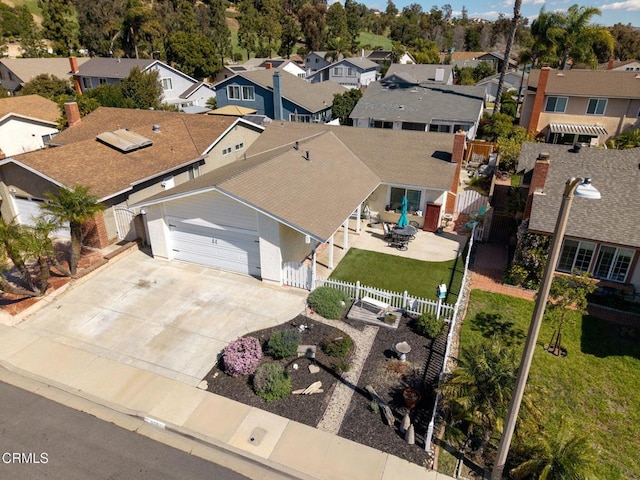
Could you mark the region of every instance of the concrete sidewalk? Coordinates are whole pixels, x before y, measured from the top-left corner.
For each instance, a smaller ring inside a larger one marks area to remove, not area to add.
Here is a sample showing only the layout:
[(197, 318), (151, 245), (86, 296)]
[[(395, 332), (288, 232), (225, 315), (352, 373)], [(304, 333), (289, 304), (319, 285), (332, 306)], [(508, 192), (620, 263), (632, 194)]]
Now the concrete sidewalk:
[[(390, 480), (401, 478), (443, 480), (450, 478), (380, 451), (199, 389), (181, 382), (61, 343), (50, 337), (0, 324), (0, 365), (7, 370), (0, 375), (0, 379), (17, 374), (28, 379), (66, 392), (60, 401), (71, 406), (87, 400), (110, 410), (98, 408), (93, 413), (99, 416), (100, 411), (113, 411), (133, 416), (129, 422), (137, 430), (144, 427), (148, 435), (183, 449), (181, 441), (169, 438), (159, 426), (197, 440), (202, 447), (189, 447), (196, 456), (208, 446), (236, 457), (235, 466), (245, 463), (238, 471), (254, 478), (266, 479), (287, 478), (311, 479)], [(159, 423), (154, 428), (149, 425), (149, 420)], [(148, 422), (141, 426), (140, 418), (146, 418)], [(37, 394), (46, 389), (33, 387)], [(255, 466), (247, 470), (247, 462)]]

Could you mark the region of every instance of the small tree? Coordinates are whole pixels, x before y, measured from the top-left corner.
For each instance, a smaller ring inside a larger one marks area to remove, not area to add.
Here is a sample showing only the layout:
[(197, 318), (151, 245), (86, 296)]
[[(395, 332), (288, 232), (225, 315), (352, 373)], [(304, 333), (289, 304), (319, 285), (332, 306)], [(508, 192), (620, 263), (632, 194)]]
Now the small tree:
[(342, 94), (335, 94), (334, 97), (332, 109), (332, 118), (334, 119), (338, 118), (341, 125), (346, 125), (350, 124), (349, 116), (357, 103), (362, 97), (362, 92), (358, 89), (351, 89)]
[(551, 321), (556, 325), (548, 346), (547, 351), (559, 357), (562, 352), (562, 328), (572, 317), (569, 312), (574, 310), (581, 314), (586, 313), (587, 303), (588, 305), (587, 296), (595, 290), (595, 284), (587, 273), (579, 275), (575, 274), (568, 276), (561, 276), (554, 278), (550, 289), (548, 305), (545, 314), (545, 318)]
[(49, 99), (54, 100), (61, 96), (73, 95), (73, 91), (69, 82), (70, 81), (59, 79), (53, 75), (44, 73), (36, 76), (24, 85), (21, 90), (21, 95), (29, 95), (36, 94)]
[(98, 202), (98, 198), (90, 194), (90, 187), (79, 185), (75, 185), (72, 189), (64, 188), (60, 188), (57, 193), (52, 193), (47, 195), (48, 201), (41, 206), (44, 212), (52, 216), (59, 226), (69, 222), (71, 241), (71, 247), (69, 257), (69, 269), (72, 275), (76, 274), (78, 262), (79, 262), (83, 241), (82, 224), (92, 218), (95, 214), (104, 210), (104, 205)]

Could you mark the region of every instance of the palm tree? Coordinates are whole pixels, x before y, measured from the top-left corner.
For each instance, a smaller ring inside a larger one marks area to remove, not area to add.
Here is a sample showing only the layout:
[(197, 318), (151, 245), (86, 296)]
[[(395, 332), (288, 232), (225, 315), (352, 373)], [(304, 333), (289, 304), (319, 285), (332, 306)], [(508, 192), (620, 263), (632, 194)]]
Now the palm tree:
[(592, 477), (596, 461), (596, 455), (586, 436), (572, 433), (563, 425), (560, 432), (556, 435), (540, 438), (538, 443), (531, 449), (532, 457), (510, 471), (511, 477), (517, 480), (523, 479), (544, 480), (585, 480)]
[(83, 223), (90, 219), (96, 214), (104, 210), (104, 205), (98, 202), (97, 198), (89, 193), (90, 187), (80, 185), (76, 185), (72, 188), (60, 188), (57, 193), (48, 194), (48, 201), (40, 207), (55, 219), (60, 226), (68, 222), (69, 224), (71, 239), (71, 248), (69, 258), (69, 269), (72, 275), (76, 274), (78, 262), (80, 257), (83, 239), (82, 228)]
[(557, 61), (557, 38), (564, 34), (561, 25), (563, 21), (561, 15), (555, 12), (546, 12), (545, 7), (542, 7), (537, 18), (532, 21), (530, 30), (533, 41), (529, 54), (532, 67), (533, 68), (540, 63), (550, 63)]
[(475, 454), (480, 457), (495, 432), (501, 431), (501, 421), (504, 417), (510, 400), (517, 369), (517, 361), (513, 351), (504, 347), (497, 339), (490, 344), (479, 344), (463, 351), (457, 367), (445, 380), (439, 388), (439, 392), (443, 397), (443, 410), (447, 419), (448, 428), (453, 429), (452, 434), (467, 441), (474, 437), (480, 437), (480, 445)]
[(506, 73), (509, 68), (509, 64), (511, 49), (513, 43), (520, 18), (520, 11), (522, 0), (516, 0), (514, 7), (514, 16), (513, 16), (510, 30), (505, 49), (504, 57), (499, 79), (496, 96), (496, 99), (493, 113), (499, 112), (502, 100), (502, 92), (504, 85), (504, 81)]
[(587, 63), (593, 65), (597, 65), (597, 57), (594, 50), (594, 44), (603, 44), (613, 55), (614, 40), (610, 32), (606, 27), (594, 25), (590, 25), (593, 15), (601, 15), (601, 11), (597, 8), (593, 7), (581, 6), (574, 4), (567, 10), (566, 14), (560, 14), (562, 21), (562, 32), (558, 39), (560, 50), (562, 57), (560, 65), (560, 69), (567, 69), (567, 62), (570, 57), (575, 61)]

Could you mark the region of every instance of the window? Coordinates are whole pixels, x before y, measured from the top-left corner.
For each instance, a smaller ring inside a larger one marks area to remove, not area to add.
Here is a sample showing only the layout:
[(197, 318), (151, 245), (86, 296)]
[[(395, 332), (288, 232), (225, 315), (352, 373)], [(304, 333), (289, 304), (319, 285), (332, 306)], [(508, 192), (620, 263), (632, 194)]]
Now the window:
[(375, 128), (392, 129), (393, 127), (393, 122), (388, 121), (384, 121), (376, 120), (373, 123), (373, 127)]
[(164, 90), (171, 90), (173, 89), (172, 84), (172, 79), (170, 78), (162, 78), (162, 86)]
[(235, 149), (236, 151), (240, 150), (244, 148), (244, 143), (242, 142), (240, 143), (235, 145)]
[(420, 209), (421, 195), (421, 191), (394, 187), (392, 187), (390, 197), (390, 206), (392, 210), (400, 211), (402, 199), (405, 195), (407, 197), (408, 205), (408, 212), (414, 212)]
[(12, 72), (10, 71), (8, 72), (9, 80), (12, 81), (14, 80), (14, 76)]
[(105, 78), (99, 78), (99, 85), (103, 85), (107, 83), (107, 79)]
[(223, 156), (225, 156), (231, 153), (232, 152), (232, 148), (230, 147), (226, 147), (228, 148), (224, 148), (222, 151)]
[(91, 89), (92, 87), (91, 83), (91, 79), (86, 77), (83, 77), (82, 80), (82, 85), (83, 89)]
[(576, 272), (581, 273), (588, 271), (593, 255), (595, 248), (595, 244), (590, 242), (583, 242), (575, 240), (565, 239), (563, 245), (559, 261), (557, 266), (557, 270), (570, 273)]
[(334, 67), (334, 75), (337, 76), (342, 76), (343, 74), (343, 68), (341, 67)]
[(311, 115), (307, 114), (297, 114), (293, 113), (295, 114), (289, 114), (289, 121), (293, 122), (306, 123), (310, 123), (311, 121)]
[(426, 124), (422, 123), (408, 122), (403, 122), (402, 125), (402, 130), (425, 131), (426, 129)]
[(254, 87), (252, 86), (243, 86), (242, 89), (242, 99), (251, 101), (255, 100), (255, 96)]
[(47, 142), (57, 135), (57, 132), (53, 133), (47, 134), (42, 135), (43, 144), (47, 144), (45, 143)]
[(353, 68), (349, 67), (347, 67), (347, 76), (353, 76), (355, 75), (354, 70)]
[(564, 113), (566, 110), (567, 101), (568, 101), (567, 97), (559, 97), (551, 96), (547, 98), (545, 106), (545, 112)]
[(589, 115), (603, 115), (605, 111), (607, 103), (607, 99), (599, 98), (591, 98), (589, 100), (587, 109), (586, 113)]
[(429, 132), (451, 133), (451, 125), (431, 124), (429, 126)]
[(597, 258), (596, 266), (593, 274), (597, 278), (621, 282), (625, 281), (634, 254), (633, 250), (629, 249), (618, 248), (610, 246), (601, 246)]
[(241, 96), (240, 95), (240, 87), (236, 85), (232, 85), (227, 87), (227, 96), (229, 100), (240, 100)]

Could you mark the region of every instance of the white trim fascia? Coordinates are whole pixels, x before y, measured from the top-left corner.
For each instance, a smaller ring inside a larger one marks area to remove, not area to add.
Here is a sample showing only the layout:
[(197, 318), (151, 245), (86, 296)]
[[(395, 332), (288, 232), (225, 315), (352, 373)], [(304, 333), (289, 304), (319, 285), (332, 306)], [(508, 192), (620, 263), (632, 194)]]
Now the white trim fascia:
[(237, 118), (231, 125), (220, 134), (218, 138), (213, 141), (204, 151), (201, 155), (208, 155), (211, 150), (236, 126), (241, 123), (242, 123), (244, 127), (252, 129), (259, 129), (261, 134), (266, 128), (248, 121), (241, 118)]
[(160, 64), (164, 67), (185, 78), (194, 83), (199, 83), (197, 79), (193, 78), (181, 71), (176, 69), (161, 61), (156, 59), (156, 60), (144, 69), (143, 72), (148, 70), (157, 65)]
[(13, 112), (10, 112), (0, 118), (0, 123), (1, 123), (8, 119), (15, 118), (19, 120), (21, 119), (33, 121), (38, 123), (47, 124), (47, 126), (51, 126), (57, 128), (57, 122), (53, 122), (33, 117), (28, 116)]

